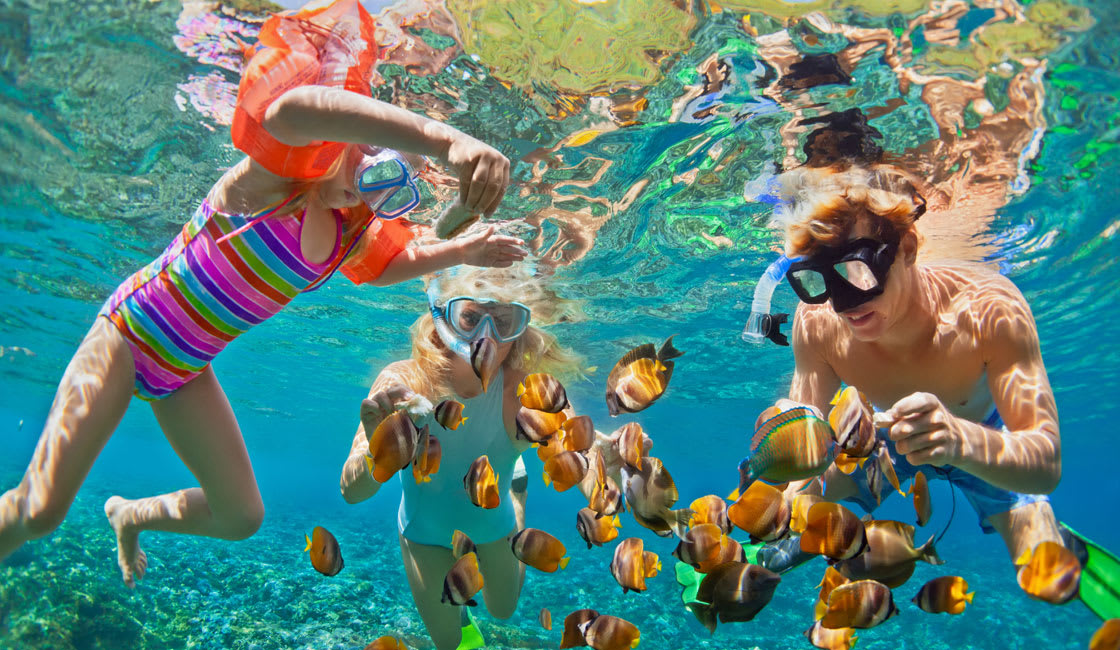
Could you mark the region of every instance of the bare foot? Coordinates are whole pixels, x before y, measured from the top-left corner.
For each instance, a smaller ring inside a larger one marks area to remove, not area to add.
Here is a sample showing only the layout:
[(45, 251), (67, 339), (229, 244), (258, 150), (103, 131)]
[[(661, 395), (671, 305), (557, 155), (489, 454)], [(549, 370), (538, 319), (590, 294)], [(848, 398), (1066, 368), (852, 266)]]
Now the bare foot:
[(147, 556), (140, 548), (138, 542), (138, 535), (139, 531), (128, 523), (128, 501), (118, 496), (113, 496), (106, 501), (104, 507), (105, 513), (117, 536), (118, 563), (125, 583), (129, 588), (135, 588), (135, 580), (143, 579), (147, 566)]

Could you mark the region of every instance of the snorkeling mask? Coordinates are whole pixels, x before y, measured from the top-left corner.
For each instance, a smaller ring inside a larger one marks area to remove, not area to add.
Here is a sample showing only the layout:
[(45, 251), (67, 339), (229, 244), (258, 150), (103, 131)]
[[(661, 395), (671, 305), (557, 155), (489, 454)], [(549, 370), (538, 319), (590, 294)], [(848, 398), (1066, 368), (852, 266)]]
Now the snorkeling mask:
[(359, 149), (364, 156), (355, 168), (354, 187), (362, 200), (381, 218), (390, 219), (398, 218), (415, 208), (420, 203), (420, 195), (410, 166), (398, 152), (390, 149), (380, 149), (360, 144)]
[(833, 311), (839, 313), (855, 308), (882, 294), (889, 270), (894, 261), (898, 248), (897, 244), (884, 243), (868, 238), (862, 238), (835, 246), (823, 248), (810, 258), (806, 258), (791, 264), (786, 272), (786, 278), (800, 299), (806, 303), (819, 304), (831, 299)]
[(453, 297), (441, 305), (438, 280), (432, 279), (427, 291), (430, 308), (437, 333), (448, 348), (465, 360), (470, 361), (470, 345), (472, 341), (486, 337), (492, 338), (499, 343), (513, 342), (525, 333), (530, 321), (531, 311), (527, 306), (517, 302), (509, 303), (463, 296)]

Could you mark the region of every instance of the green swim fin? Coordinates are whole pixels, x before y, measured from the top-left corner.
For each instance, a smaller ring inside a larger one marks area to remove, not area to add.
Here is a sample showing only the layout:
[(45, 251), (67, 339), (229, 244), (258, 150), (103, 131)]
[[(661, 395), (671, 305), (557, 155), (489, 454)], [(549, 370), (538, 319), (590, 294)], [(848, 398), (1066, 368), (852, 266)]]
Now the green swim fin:
[(691, 603), (697, 602), (697, 594), (700, 582), (703, 578), (703, 574), (698, 573), (691, 565), (678, 561), (675, 566), (675, 570), (677, 582), (684, 587), (681, 598), (686, 607)]
[(463, 615), (461, 616), (462, 630), (461, 641), (456, 650), (474, 650), (485, 647), (485, 641), (473, 617), (467, 607), (462, 608)]
[(1083, 544), (1086, 557), (1083, 566), (1079, 591), (1079, 596), (1086, 606), (1103, 620), (1120, 617), (1120, 558), (1078, 533), (1066, 524), (1062, 523), (1073, 539)]

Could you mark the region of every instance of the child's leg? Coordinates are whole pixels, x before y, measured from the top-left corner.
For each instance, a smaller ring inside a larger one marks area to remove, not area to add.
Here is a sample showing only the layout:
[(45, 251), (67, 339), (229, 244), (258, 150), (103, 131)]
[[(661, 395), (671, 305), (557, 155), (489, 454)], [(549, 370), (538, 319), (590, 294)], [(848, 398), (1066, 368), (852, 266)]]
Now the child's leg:
[(516, 609), (524, 577), (524, 564), (513, 554), (509, 540), (518, 531), (514, 530), (509, 535), (491, 543), (478, 546), (480, 569), (484, 579), (483, 595), (488, 612), (497, 619), (508, 619)]
[(441, 602), (444, 580), (455, 561), (449, 549), (437, 546), (414, 543), (399, 535), (402, 559), (417, 609), (437, 650), (454, 650), (460, 643), (462, 636), (460, 621), (460, 607)]
[(48, 534), (60, 524), (94, 461), (121, 420), (131, 399), (134, 381), (134, 366), (131, 352), (126, 342), (109, 320), (98, 317), (65, 370), (42, 433), (26, 473), (18, 486), (0, 496), (0, 560), (8, 556), (24, 542)]
[(1051, 541), (1061, 544), (1062, 539), (1054, 513), (1048, 501), (1035, 501), (1002, 513), (992, 515), (988, 517), (988, 522), (1003, 538), (1013, 561), (1021, 556), (1024, 551), (1031, 550), (1043, 541)]
[(208, 366), (202, 373), (164, 399), (152, 403), (154, 412), (167, 439), (201, 486), (158, 496), (134, 500), (128, 500), (115, 496), (106, 501), (105, 512), (116, 533), (118, 542), (118, 560), (125, 583), (132, 587), (135, 579), (143, 577), (147, 560), (138, 545), (138, 534), (145, 529), (206, 536), (232, 540), (246, 539), (257, 531), (263, 518), (264, 509), (245, 445), (232, 409), (212, 369)]

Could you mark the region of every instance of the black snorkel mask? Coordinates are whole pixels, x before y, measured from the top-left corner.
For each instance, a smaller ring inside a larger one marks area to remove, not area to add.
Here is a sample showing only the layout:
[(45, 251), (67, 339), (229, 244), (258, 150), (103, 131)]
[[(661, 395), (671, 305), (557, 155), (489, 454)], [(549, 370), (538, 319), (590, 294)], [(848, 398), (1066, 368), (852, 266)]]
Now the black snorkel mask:
[(833, 311), (839, 313), (858, 307), (883, 293), (889, 270), (895, 259), (898, 249), (898, 243), (886, 243), (867, 238), (862, 238), (831, 247), (824, 247), (811, 257), (793, 262), (786, 273), (787, 280), (800, 299), (805, 303), (819, 304), (831, 299)]

